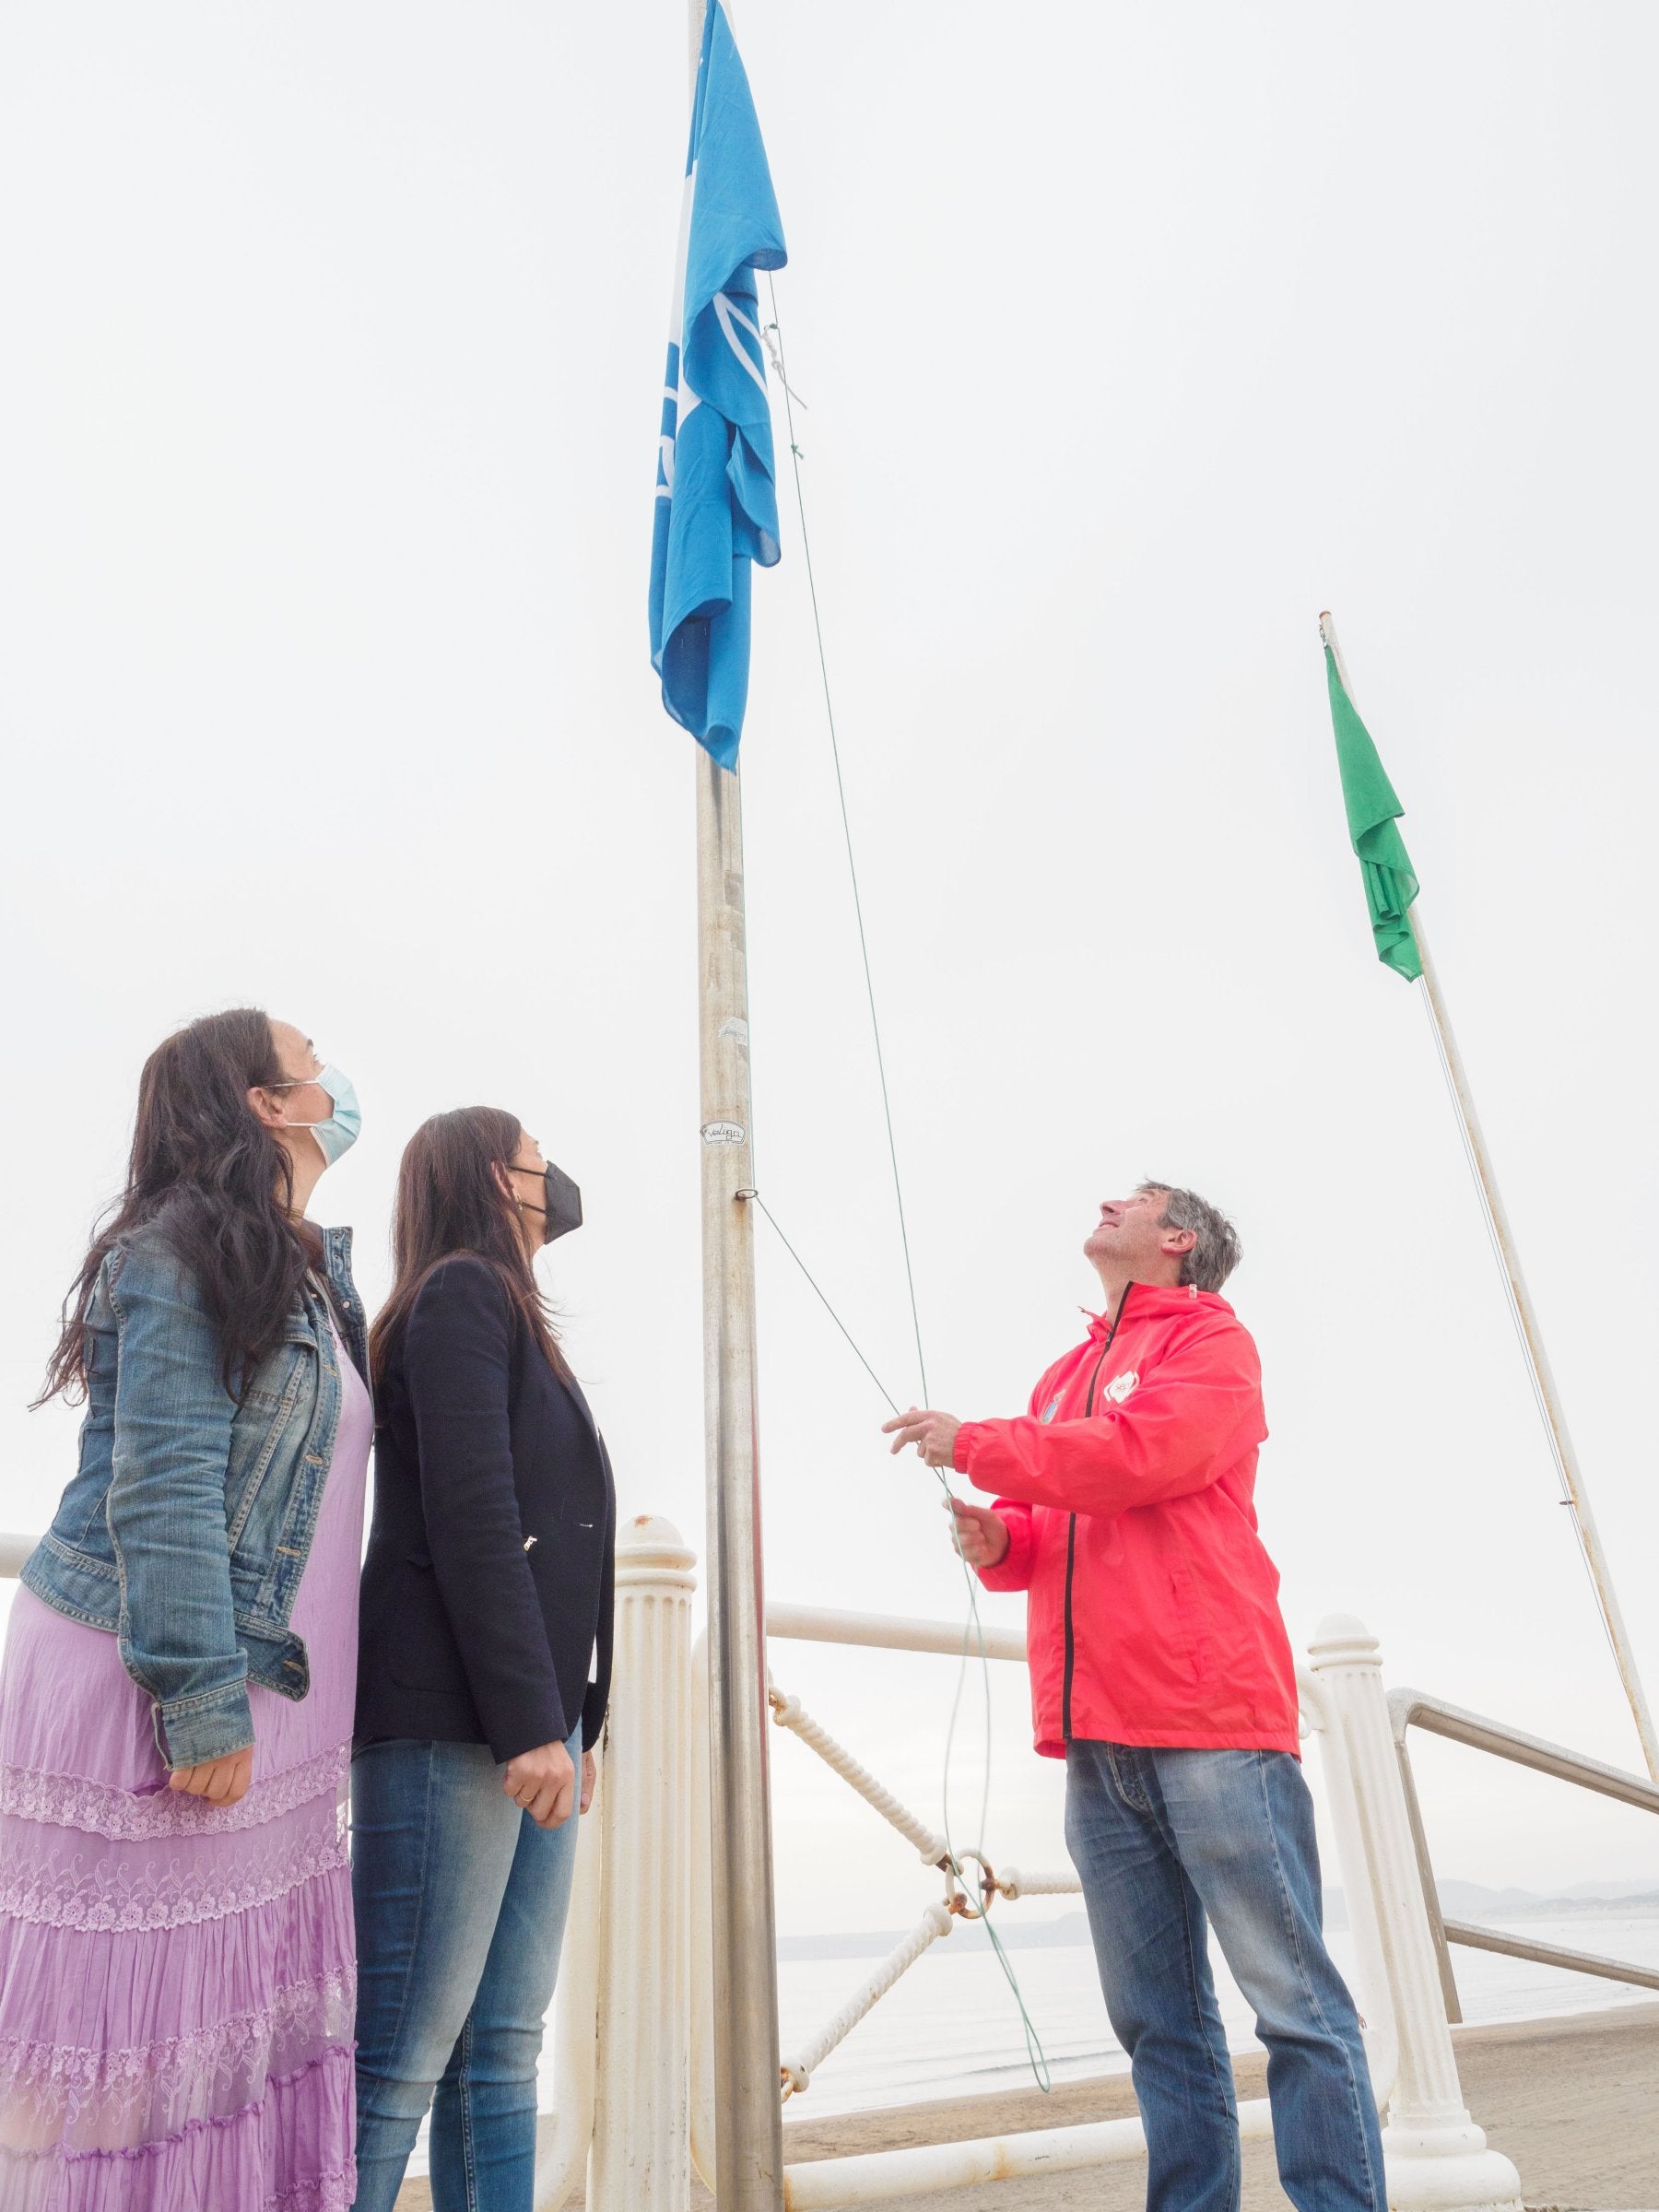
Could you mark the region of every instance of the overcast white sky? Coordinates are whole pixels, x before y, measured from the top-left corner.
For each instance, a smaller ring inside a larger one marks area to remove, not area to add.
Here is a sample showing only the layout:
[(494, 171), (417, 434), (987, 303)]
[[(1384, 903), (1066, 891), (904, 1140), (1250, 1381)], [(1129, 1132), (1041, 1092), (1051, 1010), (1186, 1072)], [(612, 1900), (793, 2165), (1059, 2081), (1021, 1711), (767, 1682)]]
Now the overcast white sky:
[[(793, 257), (778, 286), (876, 970), (935, 1399), (964, 1416), (1018, 1409), (1094, 1288), (1077, 1250), (1098, 1201), (1147, 1172), (1194, 1183), (1237, 1215), (1248, 1256), (1231, 1288), (1265, 1354), (1270, 1424), (1258, 1498), (1295, 1639), (1350, 1608), (1383, 1639), (1390, 1675), (1630, 1765), (1639, 1756), (1556, 1490), (1416, 994), (1374, 962), (1337, 788), (1314, 618), (1335, 609), (1359, 699), (1402, 796), (1442, 972), (1631, 1625), (1659, 1692), (1652, 1340), (1659, 1309), (1652, 1106), (1654, 483), (1654, 13), (1636, 6), (985, 6), (982, 0), (747, 0), (737, 14)], [(664, 1512), (702, 1547), (691, 743), (663, 716), (646, 657), (644, 602), (657, 409), (684, 140), (683, 0), (626, 7), (13, 3), (0, 20), (0, 697), (7, 738), (4, 1520), (41, 1525), (73, 1460), (73, 1418), (25, 1414), (93, 1213), (118, 1182), (141, 1058), (174, 1022), (244, 1001), (300, 1023), (359, 1083), (366, 1134), (318, 1193), (319, 1217), (356, 1222), (364, 1292), (379, 1299), (397, 1153), (425, 1113), (474, 1100), (508, 1104), (583, 1185), (590, 1224), (548, 1270), (631, 1509)], [(746, 783), (760, 1187), (898, 1395), (917, 1387), (796, 524), (786, 505), (784, 564), (759, 581)], [(760, 1243), (768, 1577), (781, 1595), (953, 1617), (960, 1595), (931, 1477), (884, 1455), (880, 1401), (785, 1259)], [(1541, 1887), (1600, 1875), (1659, 1883), (1659, 1844), (1636, 1815), (1428, 1746), (1423, 1786), (1443, 1873)], [(784, 1741), (776, 1746), (782, 1925), (902, 1925), (924, 1901), (902, 1849)], [(785, 1652), (779, 1674), (924, 1810), (934, 1806), (949, 1666)], [(1000, 1688), (993, 1855), (1057, 1862), (1057, 1772), (1030, 1759), (1018, 1683)]]

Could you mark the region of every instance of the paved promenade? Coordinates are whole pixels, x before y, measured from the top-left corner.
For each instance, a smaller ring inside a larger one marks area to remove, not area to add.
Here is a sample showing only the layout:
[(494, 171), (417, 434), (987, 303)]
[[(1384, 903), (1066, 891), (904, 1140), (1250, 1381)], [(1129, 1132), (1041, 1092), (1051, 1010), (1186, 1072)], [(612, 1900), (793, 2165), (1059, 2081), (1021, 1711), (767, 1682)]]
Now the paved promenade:
[[(1644, 2004), (1554, 2020), (1454, 2030), (1464, 2090), (1475, 2116), (1520, 2170), (1527, 2206), (1583, 2208), (1583, 2212), (1659, 2212), (1659, 2004)], [(953, 2140), (1121, 2116), (1135, 2110), (1126, 2077), (1116, 2076), (1063, 2088), (1047, 2098), (1029, 2089), (812, 2122), (809, 2091), (785, 2129), (786, 2159), (791, 2161), (877, 2150), (920, 2140)], [(1036, 2180), (1015, 2181), (888, 2202), (887, 2212), (1141, 2212), (1146, 2167), (1138, 2160)], [(1243, 2212), (1288, 2212), (1267, 2143), (1245, 2146)], [(1265, 2095), (1265, 2061), (1253, 2053), (1236, 2063), (1240, 2097)], [(399, 2199), (399, 2212), (429, 2212), (425, 2183), (410, 2183)], [(712, 2201), (694, 2183), (692, 2206), (704, 2212)]]

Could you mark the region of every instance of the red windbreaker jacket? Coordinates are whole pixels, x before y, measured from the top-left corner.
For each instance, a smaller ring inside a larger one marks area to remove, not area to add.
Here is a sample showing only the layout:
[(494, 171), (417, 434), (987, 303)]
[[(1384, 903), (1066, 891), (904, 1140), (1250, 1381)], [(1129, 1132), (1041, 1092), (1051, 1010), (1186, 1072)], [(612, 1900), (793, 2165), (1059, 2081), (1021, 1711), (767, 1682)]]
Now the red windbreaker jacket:
[(1130, 1285), (1115, 1320), (1092, 1318), (1088, 1338), (1041, 1377), (1025, 1418), (964, 1423), (957, 1436), (954, 1465), (978, 1489), (993, 1491), (1012, 1539), (1002, 1563), (981, 1572), (987, 1588), (1029, 1591), (1030, 1661), (1037, 1750), (1059, 1758), (1073, 1736), (1140, 1746), (1300, 1751), (1293, 1658), (1276, 1599), (1279, 1577), (1258, 1535), (1253, 1496), (1258, 1448), (1265, 1435), (1256, 1347), (1225, 1299), (1193, 1289)]

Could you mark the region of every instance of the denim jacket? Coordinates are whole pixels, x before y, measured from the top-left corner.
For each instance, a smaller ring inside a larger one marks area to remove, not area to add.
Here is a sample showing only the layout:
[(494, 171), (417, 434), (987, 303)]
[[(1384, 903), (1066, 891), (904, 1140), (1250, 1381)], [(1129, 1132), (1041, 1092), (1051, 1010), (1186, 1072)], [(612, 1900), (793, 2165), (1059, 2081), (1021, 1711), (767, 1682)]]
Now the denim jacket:
[[(210, 1760), (246, 1747), (254, 1739), (246, 1685), (252, 1680), (297, 1701), (310, 1689), (307, 1651), (288, 1626), (311, 1546), (339, 1418), (341, 1382), (326, 1300), (308, 1277), (276, 1347), (261, 1363), (240, 1399), (224, 1386), (219, 1342), (195, 1283), (153, 1220), (110, 1252), (88, 1307), (88, 1412), (81, 1430), (78, 1469), (20, 1579), (35, 1594), (67, 1617), (116, 1634), (124, 1668), (152, 1700), (157, 1744), (171, 1769)], [(354, 1363), (367, 1375), (365, 1318), (349, 1273), (350, 1230), (324, 1229), (324, 1264)]]

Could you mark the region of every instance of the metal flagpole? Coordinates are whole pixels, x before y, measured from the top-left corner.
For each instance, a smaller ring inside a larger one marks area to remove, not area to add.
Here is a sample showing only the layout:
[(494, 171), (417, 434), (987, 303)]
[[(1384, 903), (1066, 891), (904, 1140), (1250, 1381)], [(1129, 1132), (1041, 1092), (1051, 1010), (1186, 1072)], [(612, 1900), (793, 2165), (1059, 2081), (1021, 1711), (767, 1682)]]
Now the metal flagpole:
[[(716, 2188), (719, 2212), (782, 2212), (782, 2153), (758, 1447), (751, 1105), (740, 779), (696, 747), (705, 1441), (708, 1544), (710, 1788)], [(688, 0), (692, 85), (701, 47), (705, 0)]]
[[(1659, 1742), (1547, 1355), (1421, 921), (1419, 900), (1415, 900), (1408, 914), (1422, 968), (1421, 991), (1471, 1169), (1563, 1493), (1573, 1524), (1651, 1776), (1659, 1782)], [(1355, 698), (1329, 614), (1321, 614), (1321, 631), (1350, 701)]]
[(698, 748), (698, 813), (705, 1430), (709, 1572), (710, 1734), (717, 2196), (720, 2212), (781, 2212), (782, 2165), (757, 1427), (751, 1135), (740, 783)]

